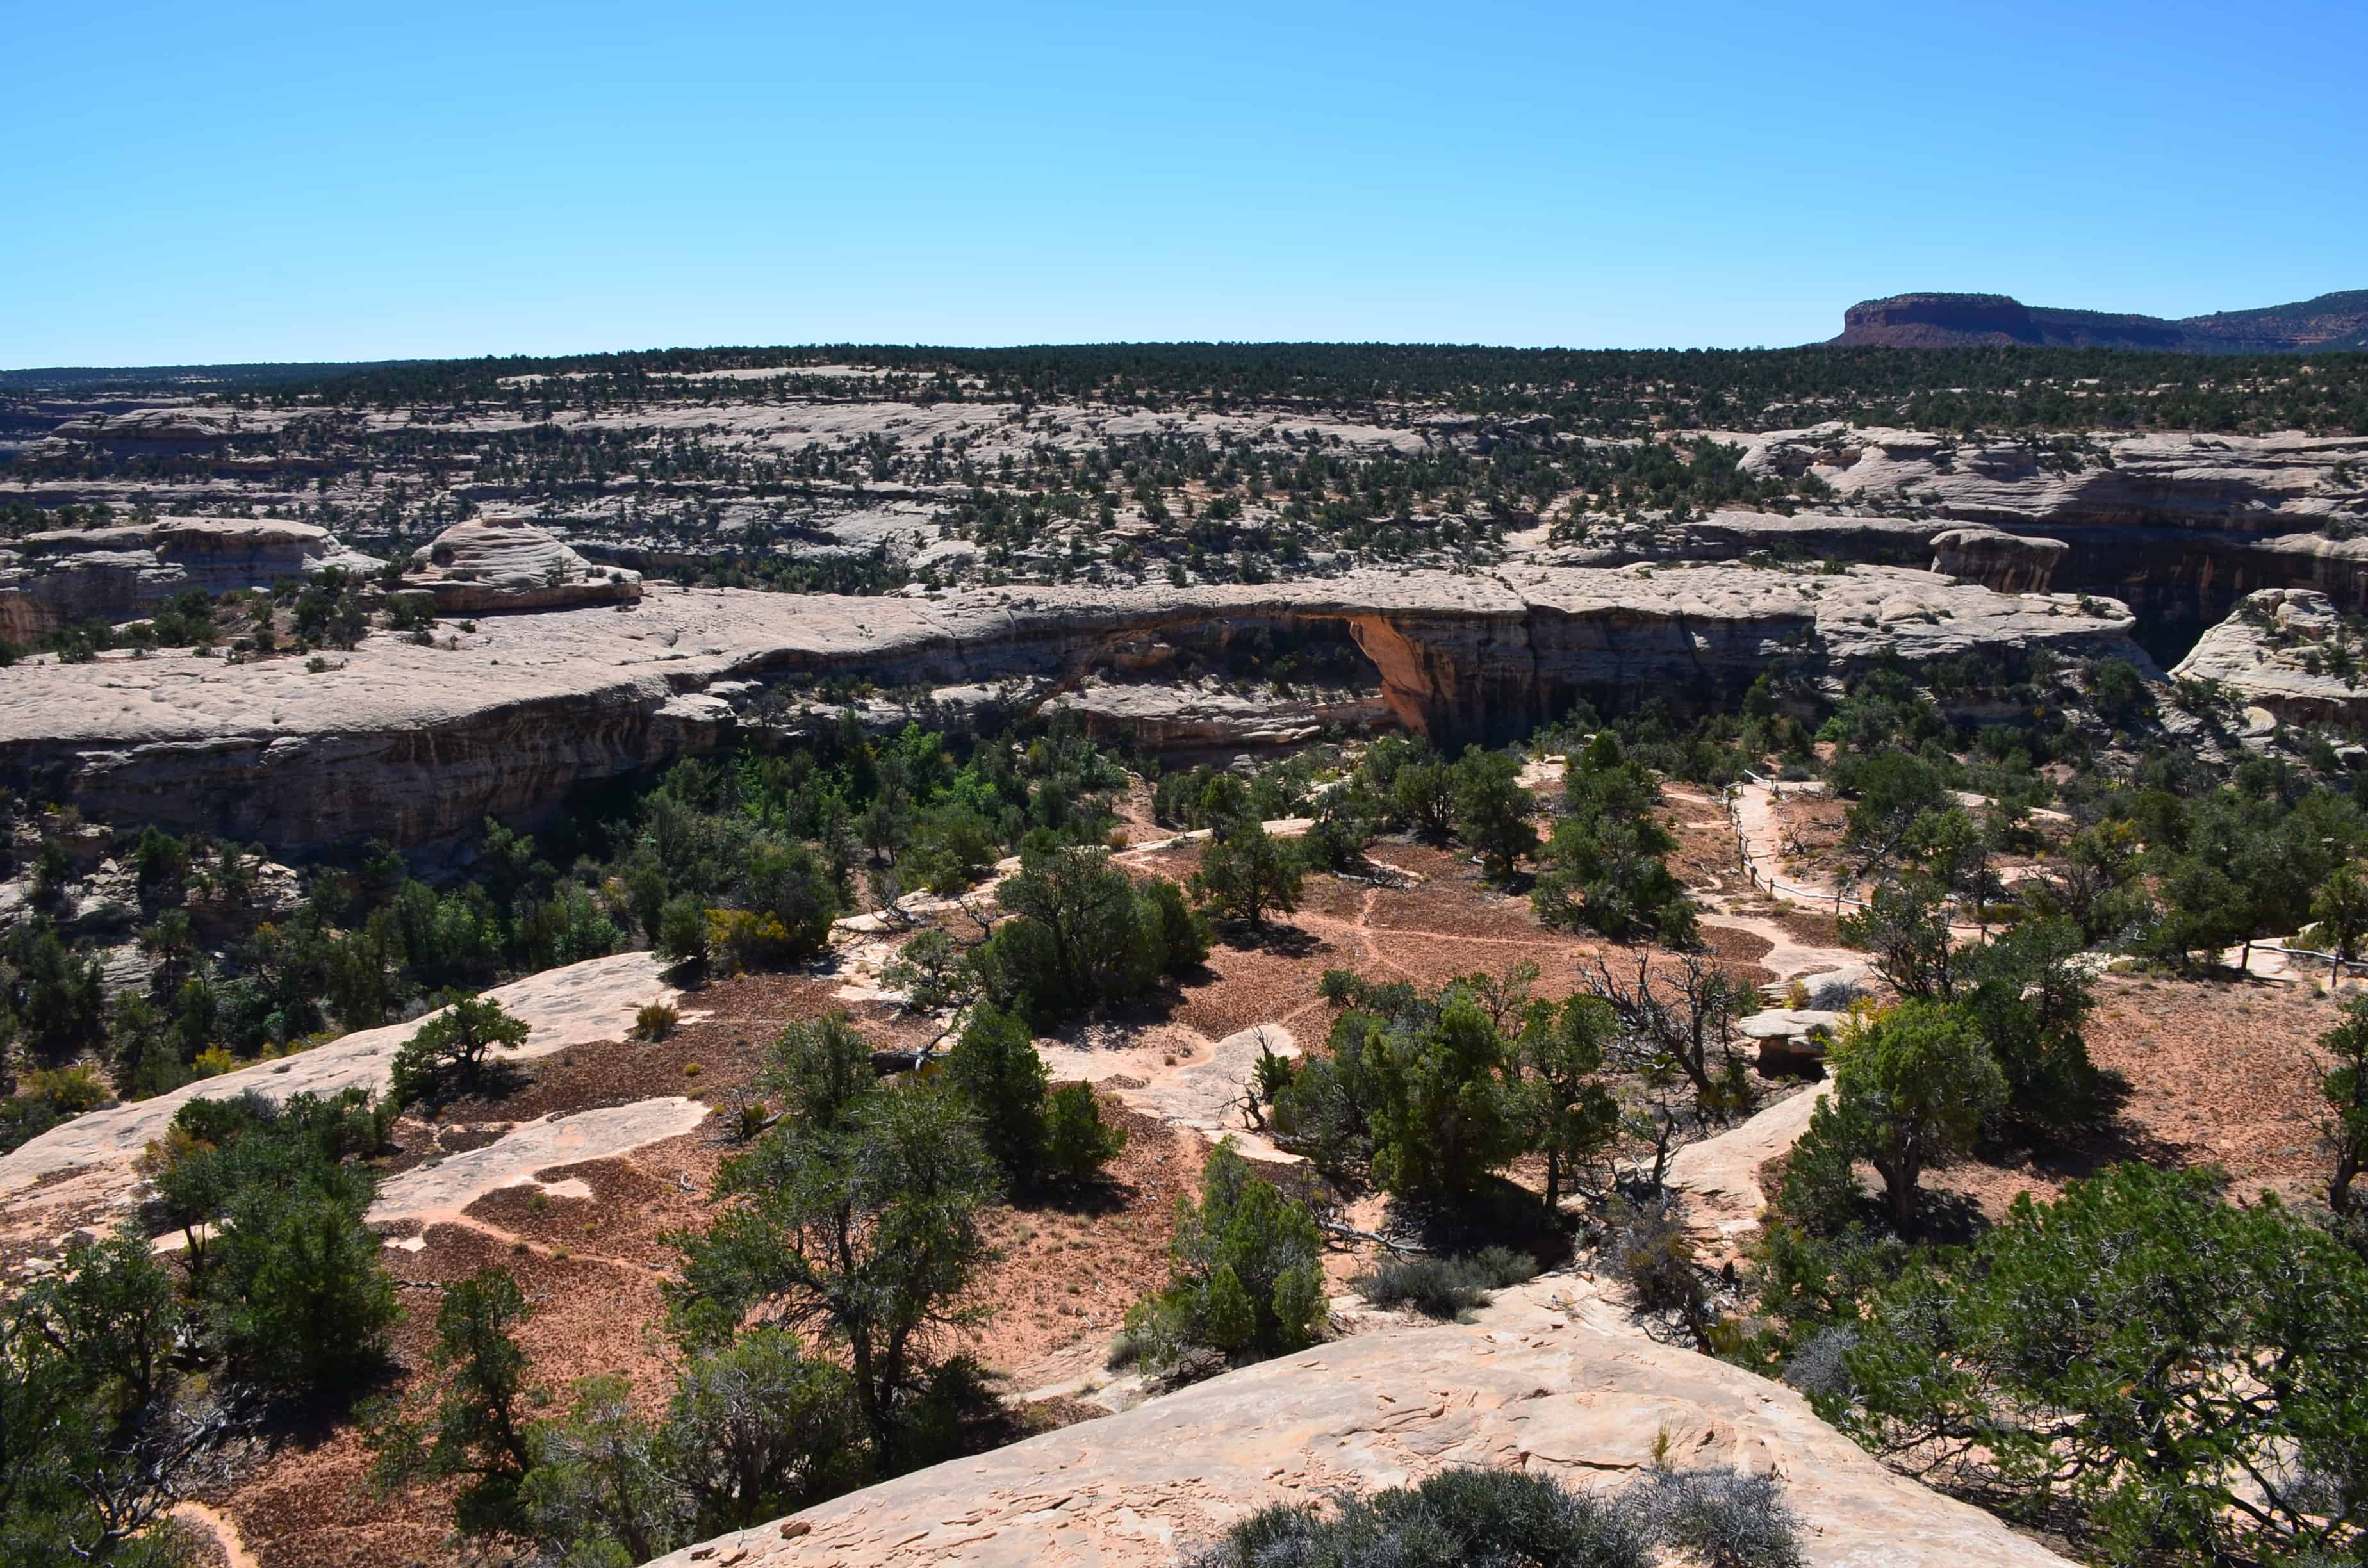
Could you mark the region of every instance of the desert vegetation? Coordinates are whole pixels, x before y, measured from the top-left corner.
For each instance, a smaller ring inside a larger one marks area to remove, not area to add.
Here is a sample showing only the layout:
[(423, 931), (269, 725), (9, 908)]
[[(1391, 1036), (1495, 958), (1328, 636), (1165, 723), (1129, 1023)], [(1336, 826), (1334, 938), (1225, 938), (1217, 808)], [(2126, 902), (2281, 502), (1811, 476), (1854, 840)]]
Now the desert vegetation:
[[(2063, 576), (1987, 590), (1924, 571), (1963, 473), (2055, 496), (2128, 463), (2210, 464), (2214, 442), (2362, 434), (2359, 356), (2181, 358), (2033, 348), (1669, 355), (1182, 344), (1077, 350), (754, 349), (319, 369), (154, 392), (186, 440), (64, 436), (6, 447), (0, 537), (43, 578), (94, 529), (308, 523), (384, 559), (79, 613), (0, 647), (17, 676), (100, 710), (159, 670), (268, 699), (465, 668), (506, 704), (568, 661), (612, 661), (649, 691), (520, 708), (466, 768), (526, 778), (518, 809), (436, 835), (413, 818), (297, 848), (97, 802), (104, 769), (9, 760), (0, 829), (0, 1555), (13, 1562), (631, 1563), (801, 1513), (822, 1546), (836, 1499), (1104, 1415), (1317, 1369), (1354, 1343), (1616, 1343), (1824, 1421), (1856, 1446), (1770, 1477), (1622, 1449), (1623, 1488), (1452, 1467), (1383, 1488), (1308, 1468), (1181, 1543), (1202, 1562), (1804, 1562), (1825, 1476), (1878, 1460), (2094, 1564), (2343, 1562), (2368, 1542), (2368, 1235), (2360, 1220), (2368, 1153), (2368, 832), (2351, 591), (2248, 605), (2223, 627), (2303, 687), (2168, 675), (2129, 638), (2092, 517), (2066, 503)], [(507, 608), (438, 608), (440, 530), (492, 518), (541, 552)], [(2317, 448), (2288, 448), (2290, 522), (2340, 546), (2358, 476)], [(1667, 574), (1725, 546), (1741, 529), (1709, 609)], [(875, 672), (833, 646), (916, 618)], [(286, 735), (324, 774), (344, 765), (320, 723)], [(1607, 645), (1595, 665), (1548, 641), (1565, 619)]]

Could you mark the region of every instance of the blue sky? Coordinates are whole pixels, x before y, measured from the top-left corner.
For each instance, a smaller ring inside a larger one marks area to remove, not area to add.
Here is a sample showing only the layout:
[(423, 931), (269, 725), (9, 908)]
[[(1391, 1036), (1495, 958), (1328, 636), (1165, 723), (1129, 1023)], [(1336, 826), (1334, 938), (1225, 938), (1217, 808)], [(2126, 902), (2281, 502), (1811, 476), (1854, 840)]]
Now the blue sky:
[(0, 0), (11, 122), (0, 231), (0, 366), (386, 358), (814, 340), (987, 343), (1171, 338), (1440, 340), (1593, 347), (1786, 344), (1831, 335), (1850, 301), (1913, 289), (2002, 290), (2036, 303), (2184, 314), (2368, 286), (2368, 5), (611, 5), (196, 6)]

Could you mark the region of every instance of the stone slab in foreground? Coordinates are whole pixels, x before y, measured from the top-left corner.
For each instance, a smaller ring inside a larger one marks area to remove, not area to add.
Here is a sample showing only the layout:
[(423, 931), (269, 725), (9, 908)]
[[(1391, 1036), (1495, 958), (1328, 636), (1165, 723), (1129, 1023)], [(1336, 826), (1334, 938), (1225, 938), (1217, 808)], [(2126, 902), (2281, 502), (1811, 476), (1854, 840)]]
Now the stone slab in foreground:
[(1665, 1434), (1673, 1463), (1776, 1471), (1806, 1525), (1802, 1544), (1816, 1568), (2064, 1568), (2064, 1561), (1980, 1512), (1892, 1473), (1816, 1417), (1798, 1393), (1725, 1363), (1647, 1340), (1567, 1274), (1507, 1291), (1473, 1324), (1380, 1330), (1220, 1377), (1126, 1412), (1059, 1430), (977, 1458), (940, 1465), (834, 1500), (796, 1517), (804, 1532), (786, 1537), (777, 1522), (656, 1560), (666, 1568), (732, 1562), (737, 1568), (1026, 1568), (1035, 1564), (1165, 1565), (1252, 1510), (1276, 1501), (1318, 1501), (1343, 1489), (1377, 1489), (1457, 1464), (1546, 1470), (1582, 1486), (1615, 1485), (1651, 1462)]

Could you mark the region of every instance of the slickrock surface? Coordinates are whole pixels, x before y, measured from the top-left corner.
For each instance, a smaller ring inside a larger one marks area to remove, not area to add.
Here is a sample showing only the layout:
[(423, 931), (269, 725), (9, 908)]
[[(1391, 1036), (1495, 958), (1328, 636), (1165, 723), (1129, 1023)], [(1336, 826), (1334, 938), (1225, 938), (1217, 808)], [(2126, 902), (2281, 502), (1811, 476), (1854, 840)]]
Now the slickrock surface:
[(2339, 647), (2339, 617), (2327, 596), (2306, 589), (2271, 589), (2249, 595), (2229, 618), (2206, 632), (2191, 653), (2170, 672), (2174, 678), (2216, 680), (2232, 689), (2243, 702), (2290, 722), (2333, 722), (2356, 724), (2368, 717), (2368, 657), (2353, 640)]
[(2059, 450), (2023, 441), (1978, 442), (1930, 432), (1849, 426), (1837, 423), (1799, 430), (1730, 437), (1746, 448), (1744, 472), (1816, 476), (1831, 487), (1841, 508), (1894, 512), (2055, 538), (2066, 547), (2055, 580), (2110, 593), (2141, 608), (2157, 600), (2215, 620), (2243, 593), (2270, 586), (2315, 585), (2352, 608), (2368, 607), (2368, 557), (2332, 546), (2332, 534), (2368, 527), (2368, 437), (2308, 437), (2294, 432), (2251, 437), (2159, 433), (2085, 437)]
[(1690, 1221), (1711, 1241), (1705, 1260), (1715, 1265), (1736, 1256), (1742, 1243), (1757, 1231), (1770, 1199), (1759, 1182), (1761, 1166), (1789, 1151), (1807, 1127), (1818, 1102), (1831, 1093), (1830, 1078), (1760, 1111), (1728, 1131), (1680, 1148), (1672, 1158), (1668, 1183), (1686, 1194)]
[(2368, 460), (2368, 437), (2309, 437), (2295, 432), (2248, 437), (2168, 433), (2097, 436), (2081, 449), (2059, 455), (2021, 441), (1976, 442), (1931, 432), (1832, 425), (1728, 437), (1745, 444), (1744, 472), (1758, 473), (1815, 473), (1831, 486), (1842, 505), (1870, 500), (1921, 506), (1941, 517), (2017, 528), (2112, 524), (2138, 529), (2167, 527), (2264, 534), (2313, 530), (2330, 518), (2368, 518), (2368, 484), (2348, 483), (2335, 474), (2336, 464)]
[(488, 517), (454, 524), (433, 540), (404, 579), (403, 586), (432, 593), (438, 614), (458, 615), (632, 602), (642, 597), (641, 574), (620, 567), (597, 567), (556, 538), (520, 517)]
[(1113, 643), (1164, 626), (1251, 616), (1342, 626), (1376, 666), (1383, 698), (1400, 721), (1447, 740), (1520, 735), (1585, 692), (1616, 702), (1650, 688), (1676, 698), (1732, 692), (1777, 662), (1820, 675), (1893, 651), (1912, 663), (2006, 646), (2137, 654), (2121, 608), (2058, 596), (2000, 596), (1924, 571), (1868, 567), (1832, 576), (1708, 564), (1598, 570), (1527, 567), (1490, 575), (1377, 572), (1265, 586), (979, 589), (927, 600), (661, 588), (631, 608), (529, 612), (491, 618), (448, 647), (380, 635), (318, 674), (292, 656), (234, 664), (177, 655), (17, 667), (0, 687), (0, 781), (104, 815), (217, 831), (292, 854), (376, 837), (411, 846), (450, 839), (492, 816), (544, 809), (575, 787), (712, 747), (728, 734), (737, 700), (784, 676), (860, 673), (882, 687), (1032, 687), (1040, 697), (1078, 678)]
[(1133, 1409), (857, 1492), (795, 1517), (796, 1535), (772, 1523), (656, 1560), (664, 1568), (931, 1565), (1013, 1568), (1040, 1564), (1164, 1565), (1254, 1508), (1280, 1500), (1319, 1502), (1342, 1488), (1376, 1489), (1456, 1464), (1543, 1469), (1587, 1486), (1613, 1485), (1650, 1464), (1661, 1440), (1678, 1466), (1721, 1464), (1781, 1473), (1805, 1525), (1804, 1548), (1817, 1568), (2060, 1568), (2064, 1561), (1983, 1514), (1891, 1473), (1821, 1421), (1793, 1391), (1704, 1356), (1651, 1342), (1577, 1277), (1559, 1274), (1506, 1291), (1471, 1324), (1383, 1328), (1212, 1380)]
[(555, 1196), (589, 1197), (589, 1190), (564, 1190), (564, 1184), (537, 1182), (535, 1172), (606, 1158), (693, 1131), (712, 1114), (709, 1106), (682, 1096), (671, 1096), (583, 1111), (517, 1127), (488, 1145), (443, 1157), (440, 1161), (400, 1173), (383, 1182), (367, 1217), (375, 1225), (411, 1220), (429, 1223), (459, 1214), (484, 1195), (511, 1186), (533, 1185)]
[(268, 587), (284, 577), (301, 577), (332, 565), (357, 572), (375, 571), (383, 562), (351, 550), (319, 526), (290, 521), (168, 517), (153, 522), (85, 530), (51, 530), (26, 535), (0, 550), (0, 638), (25, 643), (67, 625), (96, 619), (118, 621), (142, 616), (192, 587), (214, 596), (233, 588)]
[[(49, 1213), (119, 1199), (132, 1187), (136, 1162), (148, 1142), (163, 1133), (186, 1101), (233, 1097), (252, 1091), (282, 1100), (302, 1091), (329, 1096), (349, 1087), (385, 1090), (394, 1051), (416, 1033), (430, 1015), (407, 1022), (354, 1033), (280, 1060), (263, 1062), (158, 1096), (84, 1114), (0, 1157), (0, 1204), (6, 1208), (6, 1234), (21, 1233)], [(642, 1004), (677, 997), (661, 978), (663, 965), (648, 951), (614, 955), (542, 972), (484, 994), (531, 1026), (528, 1040), (518, 1051), (500, 1053), (504, 1060), (526, 1060), (584, 1045), (625, 1038)]]

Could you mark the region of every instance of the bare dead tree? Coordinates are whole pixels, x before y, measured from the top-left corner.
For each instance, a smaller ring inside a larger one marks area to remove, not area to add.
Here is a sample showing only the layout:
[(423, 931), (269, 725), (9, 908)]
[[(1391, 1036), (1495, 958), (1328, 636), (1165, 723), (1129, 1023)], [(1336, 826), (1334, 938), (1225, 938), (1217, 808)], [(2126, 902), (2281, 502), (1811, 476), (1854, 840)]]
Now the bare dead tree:
[(1750, 992), (1704, 955), (1648, 949), (1635, 954), (1633, 977), (1599, 954), (1580, 973), (1586, 990), (1611, 1005), (1621, 1022), (1621, 1037), (1611, 1054), (1622, 1065), (1655, 1075), (1674, 1072), (1682, 1075), (1692, 1090), (1697, 1114), (1707, 1119), (1748, 1107), (1750, 1096), (1738, 1041), (1737, 1023)]

